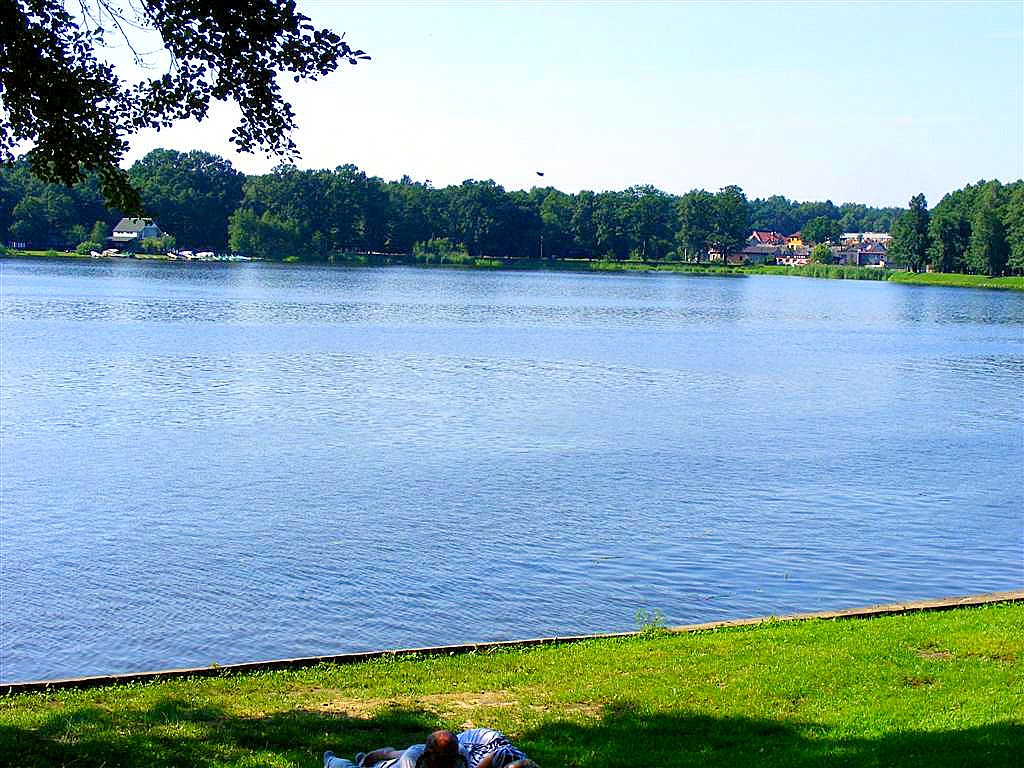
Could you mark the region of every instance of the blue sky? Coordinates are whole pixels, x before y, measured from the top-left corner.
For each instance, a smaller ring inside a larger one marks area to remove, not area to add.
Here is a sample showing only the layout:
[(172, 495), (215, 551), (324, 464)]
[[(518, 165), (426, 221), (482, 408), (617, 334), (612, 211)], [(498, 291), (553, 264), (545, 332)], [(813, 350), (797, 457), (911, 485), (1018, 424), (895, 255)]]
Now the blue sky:
[[(492, 178), (509, 189), (529, 188), (540, 181), (566, 191), (617, 189), (648, 183), (673, 193), (738, 184), (753, 198), (777, 193), (796, 199), (902, 206), (919, 191), (934, 205), (944, 193), (981, 178), (1018, 179), (1024, 172), (1024, 3), (603, 2), (408, 2), (338, 3), (309, 1), (299, 6), (316, 24), (333, 28), (374, 58), (315, 83), (285, 86), (297, 114), (302, 167), (329, 168), (348, 162), (387, 180), (407, 175), (441, 186), (472, 178)], [(227, 140), (235, 116), (222, 107), (207, 122), (136, 137), (129, 160), (157, 146), (218, 152), (248, 173), (268, 171), (273, 160), (233, 153)]]

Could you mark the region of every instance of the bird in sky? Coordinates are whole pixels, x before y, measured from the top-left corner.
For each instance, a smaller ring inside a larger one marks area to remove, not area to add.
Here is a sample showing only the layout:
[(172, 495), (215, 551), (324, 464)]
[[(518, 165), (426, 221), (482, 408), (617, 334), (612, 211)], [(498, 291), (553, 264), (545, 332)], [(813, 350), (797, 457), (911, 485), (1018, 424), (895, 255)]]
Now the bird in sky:
[(536, 171), (536, 173), (537, 175), (542, 177), (544, 176), (544, 172), (538, 171)]

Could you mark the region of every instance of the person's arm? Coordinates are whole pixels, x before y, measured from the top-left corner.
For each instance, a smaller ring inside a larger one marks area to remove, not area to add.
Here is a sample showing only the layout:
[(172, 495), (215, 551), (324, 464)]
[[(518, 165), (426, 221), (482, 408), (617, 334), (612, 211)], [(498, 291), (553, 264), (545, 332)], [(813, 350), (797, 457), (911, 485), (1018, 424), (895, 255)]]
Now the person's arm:
[(368, 768), (381, 761), (400, 758), (404, 751), (400, 750), (395, 750), (393, 747), (387, 746), (372, 751), (366, 754), (361, 764), (364, 768)]
[(492, 762), (493, 762), (494, 752), (487, 755), (477, 764), (476, 768), (491, 768)]

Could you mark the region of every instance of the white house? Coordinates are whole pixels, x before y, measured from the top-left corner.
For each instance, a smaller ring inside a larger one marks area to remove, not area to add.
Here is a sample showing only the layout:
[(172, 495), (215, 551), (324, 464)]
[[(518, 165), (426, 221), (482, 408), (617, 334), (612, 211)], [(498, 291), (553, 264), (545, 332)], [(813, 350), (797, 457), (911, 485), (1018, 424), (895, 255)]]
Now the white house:
[(134, 218), (124, 217), (114, 227), (110, 241), (117, 246), (129, 246), (140, 243), (145, 239), (160, 237), (162, 232), (151, 218)]

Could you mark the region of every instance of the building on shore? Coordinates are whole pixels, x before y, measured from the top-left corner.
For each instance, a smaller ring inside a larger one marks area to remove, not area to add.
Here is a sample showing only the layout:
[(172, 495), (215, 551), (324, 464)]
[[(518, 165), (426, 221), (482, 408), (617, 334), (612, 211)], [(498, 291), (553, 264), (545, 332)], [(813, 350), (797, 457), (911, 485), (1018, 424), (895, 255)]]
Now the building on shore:
[(108, 239), (109, 243), (118, 248), (130, 250), (141, 245), (143, 240), (151, 238), (157, 238), (163, 235), (160, 229), (151, 218), (140, 218), (124, 217), (114, 226), (112, 234)]
[(734, 263), (758, 265), (763, 264), (775, 264), (780, 256), (784, 256), (788, 251), (782, 244), (749, 244), (729, 257), (729, 262)]
[(845, 246), (854, 246), (871, 243), (876, 243), (881, 244), (887, 247), (891, 244), (892, 237), (889, 233), (873, 232), (846, 232), (841, 235), (841, 244)]
[(780, 233), (773, 231), (754, 230), (751, 235), (747, 240), (748, 245), (753, 246), (785, 246), (785, 237)]
[(804, 245), (792, 246), (785, 249), (781, 255), (777, 257), (776, 264), (788, 266), (805, 266), (810, 263), (810, 248)]
[(866, 267), (887, 267), (887, 247), (882, 242), (867, 242), (861, 241), (853, 244), (846, 244), (832, 248), (834, 263), (844, 265)]

